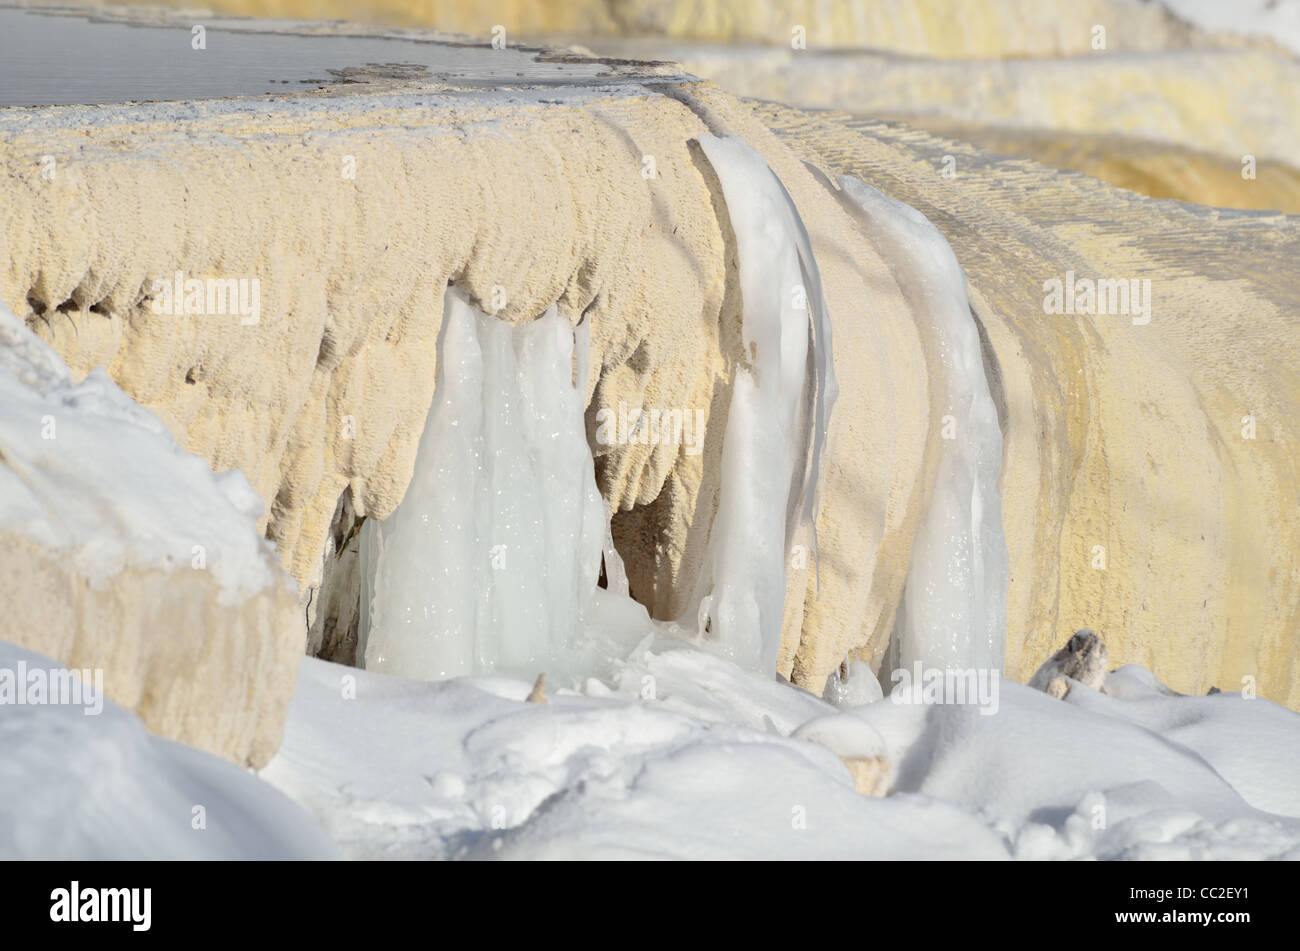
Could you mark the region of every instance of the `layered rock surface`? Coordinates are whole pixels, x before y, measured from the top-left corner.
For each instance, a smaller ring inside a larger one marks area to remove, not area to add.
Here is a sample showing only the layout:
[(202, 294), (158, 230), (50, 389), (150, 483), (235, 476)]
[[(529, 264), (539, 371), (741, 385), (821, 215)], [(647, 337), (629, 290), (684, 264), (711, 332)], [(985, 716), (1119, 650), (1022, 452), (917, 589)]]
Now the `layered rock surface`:
[(1239, 207), (1295, 211), (1300, 133), (1292, 117), (1300, 113), (1300, 58), (1273, 46), (1119, 52), (1114, 45), (1078, 55), (978, 60), (912, 59), (874, 50), (797, 50), (756, 46), (686, 45), (660, 39), (598, 39), (590, 43), (601, 54), (671, 60), (737, 94), (813, 109), (836, 109), (866, 117), (893, 119), (983, 147), (1093, 174), (1119, 186), (1160, 197)]
[(1155, 4), (1122, 0), (1082, 0), (1060, 8), (1034, 0), (799, 0), (718, 0), (705, 4), (690, 0), (443, 0), (434, 4), (410, 0), (211, 0), (214, 10), (248, 16), (350, 20), (355, 22), (436, 28), (485, 38), (498, 25), (517, 36), (625, 37), (629, 35), (662, 36), (683, 40), (765, 44), (788, 47), (798, 28), (809, 46), (882, 48), (909, 55), (956, 59), (1078, 54), (1090, 51), (1094, 25), (1105, 24), (1113, 36), (1112, 49), (1144, 50), (1207, 45), (1199, 30)]

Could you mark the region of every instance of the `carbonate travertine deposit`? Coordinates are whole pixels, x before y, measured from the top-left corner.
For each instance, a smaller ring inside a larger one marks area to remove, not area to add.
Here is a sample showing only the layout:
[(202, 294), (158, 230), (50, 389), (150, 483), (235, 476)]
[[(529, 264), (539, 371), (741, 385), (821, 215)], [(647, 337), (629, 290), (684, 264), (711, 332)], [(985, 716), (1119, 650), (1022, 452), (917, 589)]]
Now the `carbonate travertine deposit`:
[[(745, 101), (669, 66), (623, 63), (567, 52), (473, 49), (390, 30), (392, 44), (422, 41), (433, 63), (422, 71), (353, 64), (292, 92), (166, 102), (0, 109), (0, 298), (81, 377), (98, 366), (216, 472), (240, 469), (265, 505), (259, 525), (300, 592), (292, 624), (266, 613), (256, 622), (260, 661), (204, 667), (211, 688), (255, 678), (287, 702), (297, 653), (355, 660), (358, 520), (384, 518), (403, 500), (433, 393), (444, 290), (451, 282), (478, 307), (513, 325), (535, 319), (553, 305), (570, 325), (590, 324), (587, 433), (633, 595), (663, 620), (682, 615), (703, 562), (720, 490), (721, 440), (742, 348), (738, 245), (716, 173), (698, 144), (702, 134), (732, 132), (758, 151), (788, 192), (810, 236), (832, 325), (838, 390), (823, 473), (817, 560), (790, 566), (778, 671), (814, 691), (850, 653), (877, 664), (884, 654), (943, 448), (939, 345), (927, 310), (832, 183), (847, 173), (922, 211), (946, 237), (964, 271), (1003, 437), (1002, 512), (1010, 559), (1006, 671), (1024, 680), (1068, 633), (1086, 625), (1106, 639), (1113, 662), (1140, 661), (1189, 694), (1255, 677), (1261, 695), (1300, 704), (1294, 633), (1298, 625), (1297, 433), (1295, 220), (1282, 215), (1243, 215), (1145, 199), (1085, 177), (993, 155), (896, 125)], [(702, 451), (595, 438), (598, 412), (621, 406), (699, 409), (705, 422)], [(1051, 314), (1044, 284), (1076, 277), (1138, 283), (1131, 315)], [(243, 311), (187, 316), (175, 280), (233, 278)], [(224, 745), (161, 713), (150, 727), (247, 762), (265, 762), (265, 745)], [(103, 612), (95, 635), (108, 645), (159, 636), (130, 611)], [(57, 632), (32, 622), (3, 636), (72, 664)], [(171, 661), (147, 667), (134, 707), (179, 669)], [(229, 638), (219, 623), (185, 624), (179, 636)], [(150, 22), (186, 41), (181, 15), (152, 14)], [(11, 558), (5, 590), (21, 590), (29, 575)], [(276, 724), (275, 704), (238, 714)], [(114, 580), (90, 598), (128, 598)], [(162, 586), (157, 599), (197, 597)]]

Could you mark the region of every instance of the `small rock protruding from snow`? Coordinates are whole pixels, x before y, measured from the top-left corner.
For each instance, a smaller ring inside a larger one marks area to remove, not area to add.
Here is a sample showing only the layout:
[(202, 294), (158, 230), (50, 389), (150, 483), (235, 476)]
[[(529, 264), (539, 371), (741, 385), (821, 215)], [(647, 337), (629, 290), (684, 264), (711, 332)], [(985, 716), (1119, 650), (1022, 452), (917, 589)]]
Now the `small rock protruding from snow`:
[(543, 671), (538, 676), (531, 690), (524, 701), (529, 703), (544, 704), (548, 703), (546, 692), (546, 675)]
[(1069, 692), (1071, 680), (1095, 690), (1101, 692), (1106, 679), (1108, 663), (1108, 651), (1099, 636), (1091, 629), (1079, 629), (1070, 639), (1064, 647), (1059, 650), (1040, 667), (1029, 683), (1029, 687), (1043, 691), (1058, 699), (1064, 699)]
[(802, 725), (792, 734), (793, 738), (815, 743), (825, 747), (839, 756), (852, 776), (855, 790), (861, 795), (883, 797), (888, 791), (891, 770), (885, 741), (879, 732), (868, 723), (853, 716), (838, 714), (815, 718)]

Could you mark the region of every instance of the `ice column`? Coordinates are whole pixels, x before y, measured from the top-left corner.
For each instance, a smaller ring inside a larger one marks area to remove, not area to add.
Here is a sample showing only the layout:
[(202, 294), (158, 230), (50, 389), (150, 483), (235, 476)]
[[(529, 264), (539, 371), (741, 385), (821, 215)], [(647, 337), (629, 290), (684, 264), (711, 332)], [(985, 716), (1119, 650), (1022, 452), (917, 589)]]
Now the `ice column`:
[(830, 411), (836, 391), (831, 355), (830, 326), (808, 237), (789, 195), (761, 157), (739, 137), (703, 135), (698, 139), (722, 186), (739, 253), (744, 361), (736, 368), (721, 461), (721, 492), (700, 589), (699, 625), (706, 638), (742, 666), (765, 672), (775, 671), (781, 636), (788, 550), (798, 526), (814, 527), (820, 466)]
[(447, 289), (440, 337), (437, 386), (406, 496), (385, 521), (367, 520), (362, 533), (363, 609), (360, 632), (365, 668), (424, 680), (497, 671), (530, 677), (542, 670), (562, 671), (596, 585), (608, 522), (596, 484), (583, 419), (586, 353), (577, 354), (579, 380), (573, 384), (574, 334), (553, 306), (538, 320), (516, 328), (479, 312), (454, 288)]
[(932, 422), (941, 430), (941, 455), (936, 482), (913, 545), (910, 568), (882, 678), (899, 667), (910, 670), (917, 660), (927, 667), (1003, 669), (1005, 648), (1006, 598), (1009, 573), (998, 486), (1002, 455), (1002, 435), (983, 366), (978, 335), (969, 307), (964, 274), (945, 238), (922, 214), (849, 176), (837, 179), (843, 195), (861, 211), (899, 279), (914, 299), (924, 301), (933, 324), (942, 371), (935, 382), (941, 393), (942, 418)]

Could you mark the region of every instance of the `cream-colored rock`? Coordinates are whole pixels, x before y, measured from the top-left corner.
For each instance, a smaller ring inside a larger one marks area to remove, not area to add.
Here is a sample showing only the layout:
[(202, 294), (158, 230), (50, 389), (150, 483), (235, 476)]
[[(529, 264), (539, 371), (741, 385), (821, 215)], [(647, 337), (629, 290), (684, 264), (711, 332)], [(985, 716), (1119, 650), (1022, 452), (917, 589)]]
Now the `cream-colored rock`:
[(548, 704), (545, 686), (546, 684), (546, 676), (543, 671), (538, 676), (524, 702), (540, 704)]
[(1255, 161), (1253, 168), (1239, 156), (1225, 157), (1193, 148), (1119, 135), (1098, 135), (951, 122), (932, 117), (910, 116), (907, 121), (943, 137), (966, 142), (982, 150), (1031, 159), (1054, 168), (1081, 171), (1117, 187), (1157, 198), (1168, 198), (1220, 207), (1300, 213), (1300, 169), (1282, 161)]
[(1294, 168), (1300, 151), (1300, 130), (1293, 118), (1300, 113), (1300, 58), (1279, 49), (1250, 47), (1158, 52), (1147, 55), (1121, 55), (1114, 50), (1060, 59), (1017, 58), (985, 61), (900, 58), (872, 51), (815, 52), (754, 47), (688, 46), (662, 41), (611, 41), (593, 43), (597, 53), (670, 60), (738, 95), (785, 103), (807, 109), (838, 109), (861, 116), (898, 119), (923, 128), (984, 128), (1009, 135), (1024, 129), (1039, 135), (1112, 135), (1199, 151), (1238, 163), (1247, 154), (1263, 164), (1276, 162)]
[[(1264, 696), (1294, 706), (1300, 703), (1300, 568), (1300, 511), (1295, 504), (1300, 438), (1293, 421), (1300, 416), (1300, 334), (1300, 221), (1284, 215), (1236, 213), (1141, 198), (1081, 175), (1061, 174), (1029, 162), (999, 158), (901, 126), (761, 105), (757, 115), (806, 160), (833, 173), (855, 175), (920, 210), (943, 231), (968, 277), (972, 308), (986, 338), (986, 364), (1004, 428), (1003, 517), (1011, 563), (1007, 673), (1027, 681), (1042, 658), (1083, 621), (1104, 632), (1113, 664), (1141, 663), (1182, 693), (1203, 693), (1209, 686), (1254, 678)], [(1151, 317), (1046, 314), (1046, 281), (1065, 281), (1068, 272), (1091, 279), (1150, 281)], [(955, 159), (956, 179), (942, 178), (945, 154)]]
[(864, 796), (881, 797), (887, 795), (890, 778), (890, 764), (884, 756), (875, 757), (844, 757), (843, 761), (853, 777), (855, 791)]
[(137, 713), (150, 731), (254, 768), (266, 765), (279, 747), (301, 653), (301, 618), (290, 582), (234, 604), (224, 603), (212, 575), (201, 571), (128, 568), (94, 583), (77, 572), (59, 552), (49, 550), (21, 534), (0, 533), (0, 587), (7, 608), (0, 615), (0, 639), (40, 652), (73, 669), (103, 670), (105, 692), (111, 700)]
[[(686, 43), (663, 37), (601, 37), (588, 40), (598, 53), (611, 56), (670, 60), (734, 93), (807, 108), (836, 109), (874, 118), (891, 118), (983, 148), (1095, 175), (1110, 183), (1156, 197), (1172, 197), (1215, 206), (1300, 211), (1300, 134), (1293, 117), (1300, 113), (1300, 61), (1292, 52), (1262, 41), (1249, 44), (1221, 33), (1204, 38), (1217, 48), (1186, 49), (1179, 37), (1144, 28), (1146, 46), (1138, 52), (1117, 47), (1113, 38), (1134, 35), (1119, 26), (1119, 18), (1098, 14), (1088, 23), (1109, 25), (1105, 50), (1075, 49), (1066, 58), (1053, 48), (1050, 32), (1034, 28), (1032, 15), (1022, 23), (1041, 44), (1024, 55), (1003, 52), (1004, 59), (946, 59), (945, 48), (908, 50), (920, 58), (902, 58), (882, 51), (888, 44), (872, 41), (859, 50), (801, 50), (778, 46)], [(1085, 11), (1082, 6), (1040, 4), (1039, 9), (1069, 16)], [(892, 8), (895, 22), (907, 22), (907, 4)]]

